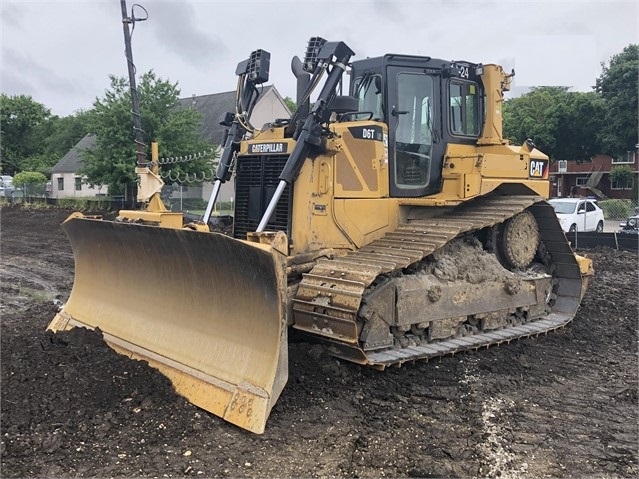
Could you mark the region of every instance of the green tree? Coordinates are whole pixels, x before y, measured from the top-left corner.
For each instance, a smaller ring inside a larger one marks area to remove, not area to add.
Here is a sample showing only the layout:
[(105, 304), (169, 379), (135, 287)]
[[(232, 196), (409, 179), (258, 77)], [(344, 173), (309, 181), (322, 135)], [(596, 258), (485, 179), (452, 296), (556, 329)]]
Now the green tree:
[(65, 117), (53, 116), (35, 127), (32, 135), (34, 143), (39, 145), (38, 151), (22, 161), (21, 166), (21, 171), (37, 171), (42, 173), (46, 176), (50, 176), (51, 168), (79, 141), (89, 132), (88, 117), (89, 113), (85, 111), (80, 111)]
[(605, 124), (599, 136), (603, 147), (603, 152), (615, 157), (621, 157), (628, 151), (634, 151), (638, 142), (638, 133), (639, 103), (638, 96), (639, 82), (638, 78), (639, 66), (639, 46), (634, 43), (624, 48), (622, 52), (613, 56), (608, 65), (602, 64), (602, 74), (597, 80), (596, 89), (601, 95), (605, 103), (606, 113)]
[(532, 139), (539, 149), (552, 156), (557, 142), (553, 113), (555, 109), (555, 105), (563, 103), (568, 93), (567, 88), (561, 87), (538, 87), (519, 97), (505, 100), (503, 110), (503, 126), (504, 136), (517, 144), (521, 144), (528, 138)]
[(42, 145), (34, 136), (36, 128), (45, 122), (51, 115), (51, 111), (42, 104), (35, 101), (30, 96), (24, 95), (9, 96), (3, 93), (0, 96), (0, 128), (1, 132), (0, 151), (0, 167), (3, 173), (11, 175), (22, 170), (22, 162), (34, 155), (41, 153)]
[(632, 186), (633, 182), (633, 171), (630, 167), (626, 165), (618, 166), (611, 169), (610, 174), (611, 180), (617, 183), (618, 187), (624, 190)]
[(90, 111), (79, 111), (74, 114), (62, 118), (52, 117), (48, 130), (41, 132), (44, 142), (44, 154), (49, 155), (56, 158), (56, 162), (63, 156), (89, 132), (89, 121)]
[[(111, 194), (118, 194), (124, 191), (126, 187), (136, 183), (135, 165), (136, 159), (129, 83), (126, 79), (110, 75), (111, 84), (104, 97), (96, 99), (92, 110), (88, 113), (91, 132), (96, 135), (96, 148), (83, 152), (84, 162), (81, 173), (86, 175), (89, 185), (108, 185)], [(201, 116), (196, 110), (178, 107), (179, 90), (176, 83), (171, 83), (157, 77), (152, 70), (141, 76), (138, 87), (142, 127), (147, 145), (154, 141), (159, 143), (159, 151), (162, 158), (182, 158), (211, 149), (214, 145), (200, 138)], [(186, 181), (186, 174), (197, 175), (201, 182), (202, 174), (211, 170), (211, 155), (194, 161), (172, 163), (162, 168), (162, 172), (171, 174), (167, 183), (177, 179), (182, 183), (197, 183), (197, 181)], [(150, 162), (150, 145), (146, 151)]]
[(599, 133), (605, 124), (605, 108), (603, 99), (595, 92), (567, 92), (562, 103), (558, 103), (551, 108), (550, 114), (555, 136), (555, 144), (552, 154), (553, 158), (559, 160), (574, 160), (579, 163), (589, 161), (596, 155), (602, 153), (602, 148), (598, 138)]
[(284, 102), (290, 111), (292, 113), (293, 113), (297, 110), (297, 106), (295, 101), (291, 98), (287, 96), (283, 99), (285, 101)]
[(21, 171), (38, 171), (48, 176), (51, 169), (60, 158), (88, 132), (87, 112), (80, 112), (62, 118), (51, 114), (49, 109), (26, 95), (10, 96), (0, 93), (0, 126), (2, 133), (0, 145), (0, 164), (2, 171), (8, 174), (14, 174)]
[(25, 197), (31, 197), (35, 195), (43, 195), (47, 180), (47, 176), (39, 172), (27, 171), (23, 171), (15, 175), (13, 179), (14, 188), (22, 188)]
[(503, 108), (504, 126), (504, 136), (514, 143), (521, 144), (528, 138), (532, 139), (538, 148), (549, 155), (553, 161), (560, 160), (573, 160), (579, 162), (589, 161), (595, 155), (602, 151), (597, 136), (604, 124), (605, 108), (602, 99), (595, 93), (569, 92), (567, 87), (537, 87), (528, 93), (506, 101)]

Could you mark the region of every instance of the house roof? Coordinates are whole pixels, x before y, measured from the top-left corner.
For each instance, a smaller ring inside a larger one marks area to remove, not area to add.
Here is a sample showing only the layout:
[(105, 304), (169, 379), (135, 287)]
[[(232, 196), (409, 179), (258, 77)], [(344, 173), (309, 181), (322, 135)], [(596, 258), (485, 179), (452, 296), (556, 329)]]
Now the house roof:
[(92, 134), (87, 134), (58, 161), (51, 171), (53, 173), (75, 173), (80, 167), (83, 159), (81, 155), (82, 151), (93, 148), (96, 143), (96, 136)]
[[(198, 96), (193, 95), (192, 97), (179, 99), (180, 106), (187, 108), (193, 108), (202, 114), (202, 125), (200, 133), (202, 137), (209, 140), (214, 144), (218, 145), (222, 143), (225, 127), (219, 124), (220, 115), (226, 112), (235, 112), (235, 100), (236, 90), (232, 91)], [(262, 97), (271, 89), (275, 88), (271, 85), (263, 87)]]

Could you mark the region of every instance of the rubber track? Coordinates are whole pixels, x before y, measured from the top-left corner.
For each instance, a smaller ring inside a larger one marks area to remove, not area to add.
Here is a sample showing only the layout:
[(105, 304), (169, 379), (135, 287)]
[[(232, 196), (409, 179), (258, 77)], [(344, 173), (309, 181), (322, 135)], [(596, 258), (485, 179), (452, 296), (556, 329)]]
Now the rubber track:
[[(450, 354), (465, 350), (496, 345), (524, 337), (534, 336), (563, 327), (572, 320), (580, 303), (582, 284), (579, 266), (551, 206), (538, 196), (494, 196), (480, 198), (433, 218), (409, 221), (357, 251), (332, 259), (321, 259), (309, 273), (304, 275), (293, 303), (295, 318), (310, 318), (332, 326), (322, 332), (305, 328), (298, 328), (324, 337), (332, 343), (340, 343), (340, 350), (353, 349), (354, 355), (336, 353), (347, 359), (364, 356), (366, 364), (380, 367)], [(455, 238), (467, 233), (498, 224), (528, 208), (537, 219), (541, 240), (547, 250), (546, 261), (558, 282), (557, 297), (551, 313), (545, 317), (523, 325), (483, 332), (460, 338), (453, 338), (406, 348), (364, 352), (359, 348), (356, 321), (361, 302), (369, 287), (379, 275), (396, 272), (423, 259)]]

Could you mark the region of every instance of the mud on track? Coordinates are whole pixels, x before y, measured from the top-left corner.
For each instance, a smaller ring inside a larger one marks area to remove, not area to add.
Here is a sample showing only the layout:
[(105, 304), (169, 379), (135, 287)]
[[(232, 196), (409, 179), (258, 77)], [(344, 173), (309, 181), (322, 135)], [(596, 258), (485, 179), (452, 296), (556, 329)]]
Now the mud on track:
[(1, 437), (1, 477), (213, 477), (304, 477), (327, 476), (364, 477), (638, 477), (638, 460), (638, 255), (606, 249), (586, 252), (594, 259), (597, 274), (573, 323), (558, 332), (489, 349), (379, 372), (338, 361), (325, 355), (320, 348), (291, 338), (289, 381), (268, 422), (265, 435), (258, 436), (239, 429), (195, 407), (173, 393), (169, 382), (147, 365), (116, 354), (104, 345), (99, 334), (82, 329), (55, 335), (44, 331), (56, 311), (55, 300), (66, 301), (73, 282), (73, 256), (59, 225), (70, 211), (2, 208), (1, 217)]

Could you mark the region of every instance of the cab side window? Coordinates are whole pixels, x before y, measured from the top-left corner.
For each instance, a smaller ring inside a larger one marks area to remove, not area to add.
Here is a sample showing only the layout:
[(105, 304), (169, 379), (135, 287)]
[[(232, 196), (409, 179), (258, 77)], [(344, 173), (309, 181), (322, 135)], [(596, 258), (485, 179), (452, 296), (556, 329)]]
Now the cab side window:
[(463, 81), (451, 81), (449, 88), (450, 104), (449, 116), (451, 134), (458, 136), (468, 136), (477, 137), (479, 133), (480, 118), (479, 91), (477, 84), (473, 82)]
[(358, 111), (363, 112), (368, 112), (372, 113), (372, 120), (383, 121), (384, 117), (383, 108), (382, 79), (380, 75), (368, 75), (363, 78), (359, 78), (355, 81), (354, 86), (355, 95), (358, 99), (359, 104)]

